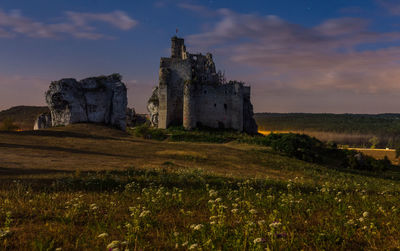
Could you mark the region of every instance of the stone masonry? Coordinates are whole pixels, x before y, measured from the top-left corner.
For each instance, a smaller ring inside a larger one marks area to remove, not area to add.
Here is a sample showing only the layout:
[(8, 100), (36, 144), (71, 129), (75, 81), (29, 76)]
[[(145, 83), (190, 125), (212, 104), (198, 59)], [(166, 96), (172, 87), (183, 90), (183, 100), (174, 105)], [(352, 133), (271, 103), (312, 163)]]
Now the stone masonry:
[(191, 129), (202, 126), (216, 128), (228, 128), (253, 134), (257, 133), (257, 126), (253, 116), (253, 107), (250, 101), (250, 87), (246, 86), (241, 82), (233, 81), (225, 82), (222, 74), (216, 72), (215, 66), (212, 55), (208, 53), (205, 55), (188, 53), (184, 44), (184, 39), (174, 36), (171, 40), (171, 58), (161, 58), (159, 74), (159, 86), (153, 90), (152, 96), (149, 100), (148, 105), (152, 125), (161, 128), (166, 128), (172, 125), (183, 125), (185, 129)]

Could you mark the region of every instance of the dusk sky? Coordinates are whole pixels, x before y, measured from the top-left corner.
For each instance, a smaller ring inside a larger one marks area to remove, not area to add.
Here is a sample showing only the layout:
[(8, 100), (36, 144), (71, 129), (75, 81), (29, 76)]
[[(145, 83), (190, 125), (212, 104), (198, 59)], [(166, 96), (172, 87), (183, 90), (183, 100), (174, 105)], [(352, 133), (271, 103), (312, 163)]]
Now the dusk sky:
[(44, 94), (51, 81), (69, 77), (80, 79), (91, 76), (120, 73), (128, 88), (129, 106), (142, 113), (146, 112), (146, 103), (153, 87), (157, 85), (160, 57), (170, 55), (170, 39), (178, 28), (178, 36), (185, 38), (187, 50), (193, 53), (213, 53), (217, 69), (224, 71), (227, 79), (243, 81), (252, 87), (252, 101), (255, 112), (382, 113), (400, 113), (400, 0), (274, 0), (240, 1), (225, 0), (197, 1), (162, 0), (158, 1), (99, 0), (0, 0), (0, 110), (19, 105), (45, 105)]

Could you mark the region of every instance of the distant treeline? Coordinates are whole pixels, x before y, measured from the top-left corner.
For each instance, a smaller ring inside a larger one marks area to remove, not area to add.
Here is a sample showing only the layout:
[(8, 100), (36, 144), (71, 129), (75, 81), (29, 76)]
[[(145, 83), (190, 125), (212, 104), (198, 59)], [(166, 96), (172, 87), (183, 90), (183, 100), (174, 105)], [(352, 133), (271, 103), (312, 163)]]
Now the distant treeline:
[(379, 114), (375, 115), (367, 114), (321, 114), (299, 113), (256, 113), (255, 118), (260, 130), (269, 131), (292, 131), (308, 133), (311, 132), (319, 132), (319, 135), (311, 135), (325, 141), (331, 140), (341, 144), (346, 144), (351, 146), (364, 147), (369, 147), (373, 145), (377, 147), (385, 147), (394, 148), (400, 144), (400, 114)]

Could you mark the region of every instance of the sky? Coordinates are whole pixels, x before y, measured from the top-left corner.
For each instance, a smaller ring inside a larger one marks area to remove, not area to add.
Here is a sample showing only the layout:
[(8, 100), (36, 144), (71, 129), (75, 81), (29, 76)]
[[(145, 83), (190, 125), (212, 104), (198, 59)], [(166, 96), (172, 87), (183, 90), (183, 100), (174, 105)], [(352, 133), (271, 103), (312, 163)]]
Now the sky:
[(159, 58), (170, 56), (170, 38), (178, 31), (178, 36), (183, 37), (190, 53), (212, 52), (218, 70), (224, 71), (227, 80), (240, 80), (251, 86), (251, 97), (255, 112), (365, 113), (400, 113), (400, 0), (256, 0), (252, 1), (218, 0), (157, 0), (153, 1), (147, 0), (1, 0), (0, 5), (0, 110), (19, 105), (46, 105), (44, 95), (51, 81), (67, 78), (81, 79), (92, 76), (120, 73), (128, 89), (128, 102), (137, 112), (146, 113), (146, 103), (158, 81)]

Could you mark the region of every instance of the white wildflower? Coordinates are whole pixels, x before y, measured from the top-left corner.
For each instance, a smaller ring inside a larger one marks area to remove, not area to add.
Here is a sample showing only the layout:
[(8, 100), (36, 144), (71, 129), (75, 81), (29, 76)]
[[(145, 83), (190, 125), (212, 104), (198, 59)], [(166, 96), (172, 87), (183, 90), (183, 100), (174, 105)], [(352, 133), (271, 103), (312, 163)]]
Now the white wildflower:
[(280, 222), (274, 222), (269, 225), (271, 228), (276, 228), (282, 225), (282, 223)]
[(260, 220), (256, 223), (258, 223), (258, 225), (262, 225), (265, 224), (265, 220)]
[(145, 211), (141, 212), (142, 213), (138, 216), (142, 218), (142, 217), (146, 217), (149, 213), (150, 215), (150, 211), (148, 210), (143, 210)]
[(98, 235), (97, 238), (104, 238), (108, 236), (108, 234), (106, 233), (102, 233)]
[(196, 244), (192, 244), (189, 248), (189, 250), (192, 250), (197, 248), (198, 246), (198, 244), (194, 243)]
[(113, 250), (119, 246), (120, 242), (121, 241), (115, 240), (113, 241), (109, 244), (107, 245), (107, 249), (111, 249)]
[(255, 243), (253, 244), (261, 243), (262, 242), (262, 238), (257, 238), (256, 239), (255, 238), (253, 242)]

